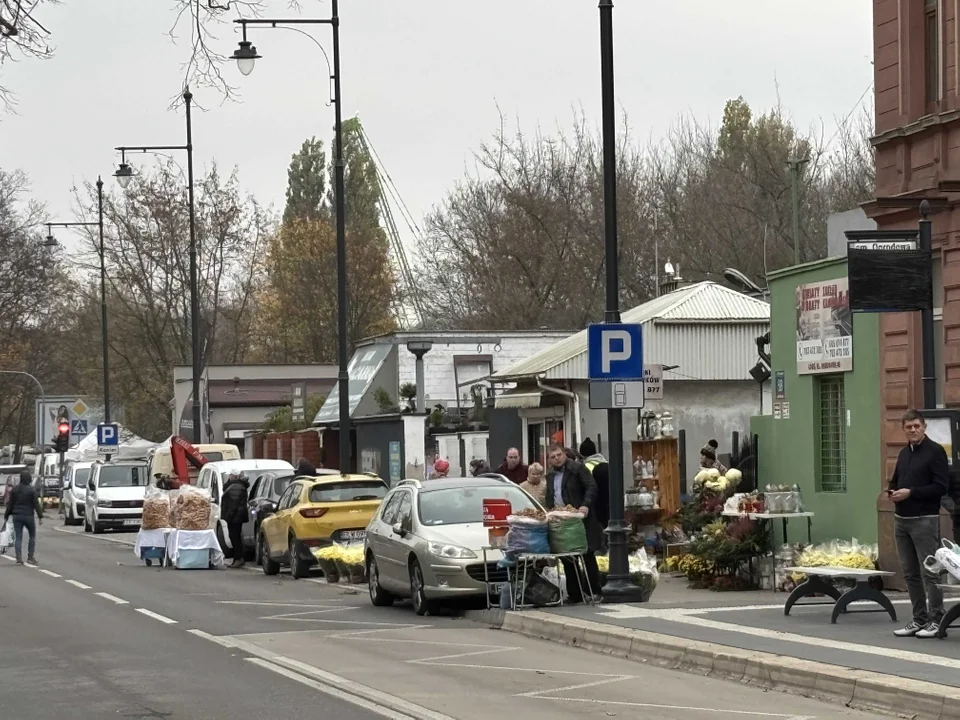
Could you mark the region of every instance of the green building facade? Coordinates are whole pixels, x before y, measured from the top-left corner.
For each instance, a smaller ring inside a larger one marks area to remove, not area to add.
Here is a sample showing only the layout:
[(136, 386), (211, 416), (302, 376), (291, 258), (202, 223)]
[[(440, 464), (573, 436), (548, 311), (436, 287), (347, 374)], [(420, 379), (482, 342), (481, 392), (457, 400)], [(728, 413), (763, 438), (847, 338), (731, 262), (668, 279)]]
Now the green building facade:
[[(846, 258), (831, 258), (780, 270), (767, 277), (771, 300), (772, 415), (769, 403), (764, 408), (764, 414), (751, 419), (751, 429), (759, 438), (758, 482), (761, 490), (769, 484), (800, 485), (807, 510), (814, 513), (812, 528), (814, 543), (836, 538), (876, 543), (878, 536), (877, 511), (878, 478), (881, 474), (880, 431), (881, 405), (879, 386), (879, 315), (859, 313), (847, 317), (852, 326), (852, 370), (828, 370), (810, 374), (799, 374), (800, 299), (797, 286), (805, 286), (810, 297), (819, 297), (819, 289), (834, 287), (826, 281), (839, 280), (844, 289), (847, 272)], [(807, 539), (799, 520), (793, 520), (790, 529), (791, 540)], [(827, 307), (838, 304), (835, 297), (821, 300)]]

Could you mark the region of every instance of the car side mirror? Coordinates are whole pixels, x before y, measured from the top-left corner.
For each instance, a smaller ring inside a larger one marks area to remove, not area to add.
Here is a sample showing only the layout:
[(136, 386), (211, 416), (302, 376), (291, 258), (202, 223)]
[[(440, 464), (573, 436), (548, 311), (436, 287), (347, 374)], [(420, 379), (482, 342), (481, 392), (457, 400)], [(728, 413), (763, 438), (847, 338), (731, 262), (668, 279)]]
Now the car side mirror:
[(407, 533), (407, 530), (403, 528), (402, 524), (398, 522), (393, 524), (392, 529), (393, 533), (401, 537), (405, 537)]

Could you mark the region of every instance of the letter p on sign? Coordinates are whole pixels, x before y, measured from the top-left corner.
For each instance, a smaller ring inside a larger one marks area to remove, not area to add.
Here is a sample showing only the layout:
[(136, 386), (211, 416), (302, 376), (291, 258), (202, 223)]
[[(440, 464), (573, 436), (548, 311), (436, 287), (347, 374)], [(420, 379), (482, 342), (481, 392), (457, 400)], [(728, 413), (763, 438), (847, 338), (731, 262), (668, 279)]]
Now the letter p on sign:
[(612, 372), (611, 367), (613, 362), (621, 362), (627, 360), (631, 357), (632, 347), (632, 339), (630, 334), (624, 330), (608, 330), (602, 334), (601, 368), (603, 373), (608, 374)]
[(640, 324), (614, 323), (602, 323), (589, 325), (587, 335), (588, 370), (588, 379), (593, 381), (616, 382), (631, 382), (643, 380), (643, 362), (642, 329)]

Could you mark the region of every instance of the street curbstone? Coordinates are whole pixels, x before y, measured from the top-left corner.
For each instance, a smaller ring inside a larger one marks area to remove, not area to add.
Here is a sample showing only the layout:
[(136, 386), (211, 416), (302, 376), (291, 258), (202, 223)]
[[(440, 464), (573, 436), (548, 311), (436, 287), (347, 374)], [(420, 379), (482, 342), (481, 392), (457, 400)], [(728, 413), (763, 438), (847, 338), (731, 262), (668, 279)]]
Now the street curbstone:
[(916, 720), (960, 720), (960, 688), (906, 679), (801, 659), (719, 645), (573, 618), (562, 617), (544, 612), (532, 610), (520, 612), (500, 612), (498, 617), (485, 611), (467, 612), (467, 619), (494, 624), (504, 630), (601, 653), (615, 655), (635, 662), (648, 663), (697, 675), (721, 678), (768, 690), (800, 695), (876, 713), (898, 715)]

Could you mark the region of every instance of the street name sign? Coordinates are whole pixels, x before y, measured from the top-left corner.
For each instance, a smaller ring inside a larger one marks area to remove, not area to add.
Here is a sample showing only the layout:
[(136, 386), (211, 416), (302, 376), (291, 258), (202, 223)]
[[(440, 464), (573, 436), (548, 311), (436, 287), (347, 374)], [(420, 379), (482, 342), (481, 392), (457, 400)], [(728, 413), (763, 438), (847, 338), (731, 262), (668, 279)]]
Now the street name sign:
[(644, 400), (655, 400), (659, 401), (663, 399), (663, 365), (658, 364), (644, 366), (644, 383), (645, 387)]
[(117, 423), (100, 423), (97, 427), (97, 431), (98, 453), (104, 455), (115, 455), (119, 447), (119, 428)]
[(622, 409), (643, 407), (646, 387), (642, 347), (642, 329), (639, 324), (603, 323), (589, 325), (587, 338), (589, 391), (589, 405), (591, 409)]
[(863, 250), (890, 251), (888, 250), (910, 251), (919, 249), (917, 240), (875, 240), (873, 241), (853, 241), (848, 243), (848, 249)]

